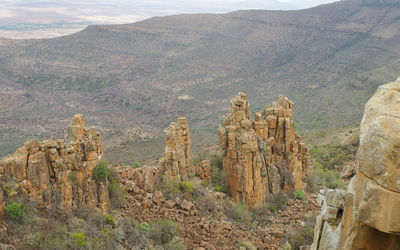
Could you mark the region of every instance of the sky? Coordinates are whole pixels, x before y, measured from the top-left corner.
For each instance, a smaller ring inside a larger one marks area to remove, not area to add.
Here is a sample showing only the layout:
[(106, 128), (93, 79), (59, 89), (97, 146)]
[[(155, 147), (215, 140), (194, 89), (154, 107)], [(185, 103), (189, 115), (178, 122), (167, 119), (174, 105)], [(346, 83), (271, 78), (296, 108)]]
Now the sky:
[[(0, 0), (0, 37), (21, 38), (27, 38), (53, 37), (75, 32), (85, 27), (89, 24), (113, 24), (130, 23), (146, 19), (155, 16), (161, 16), (186, 13), (225, 13), (237, 10), (250, 9), (281, 10), (291, 10), (308, 8), (323, 4), (334, 2), (334, 0), (83, 0), (60, 0), (56, 1), (48, 0)], [(18, 37), (20, 33), (23, 37)]]

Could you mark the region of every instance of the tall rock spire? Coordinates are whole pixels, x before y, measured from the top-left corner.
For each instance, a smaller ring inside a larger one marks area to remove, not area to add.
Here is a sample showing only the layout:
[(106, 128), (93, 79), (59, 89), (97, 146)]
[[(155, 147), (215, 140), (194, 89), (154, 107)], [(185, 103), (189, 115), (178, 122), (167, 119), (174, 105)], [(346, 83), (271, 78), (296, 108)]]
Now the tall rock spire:
[(226, 174), (228, 184), (232, 197), (235, 202), (243, 201), (250, 206), (265, 201), (269, 194), (277, 194), (282, 191), (291, 191), (303, 188), (302, 175), (307, 172), (310, 164), (307, 147), (302, 142), (294, 130), (294, 124), (292, 116), (293, 103), (281, 94), (278, 101), (273, 103), (272, 107), (266, 107), (262, 112), (256, 113), (253, 122), (250, 110), (250, 106), (244, 93), (240, 92), (237, 97), (231, 100), (229, 117), (222, 123), (219, 129), (220, 144), (223, 154), (223, 164)]

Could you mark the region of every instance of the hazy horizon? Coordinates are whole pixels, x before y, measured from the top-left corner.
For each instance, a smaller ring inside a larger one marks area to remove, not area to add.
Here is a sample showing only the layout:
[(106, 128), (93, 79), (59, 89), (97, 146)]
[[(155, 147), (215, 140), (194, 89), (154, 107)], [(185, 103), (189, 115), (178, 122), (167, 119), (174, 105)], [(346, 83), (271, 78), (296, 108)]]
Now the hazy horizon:
[(56, 1), (28, 0), (0, 1), (0, 37), (19, 38), (40, 38), (55, 37), (76, 32), (84, 28), (90, 24), (118, 24), (131, 23), (149, 18), (155, 16), (162, 16), (187, 13), (225, 13), (237, 10), (252, 9), (277, 10), (294, 10), (308, 8), (323, 4), (334, 2), (334, 0), (233, 0), (196, 0), (192, 1), (182, 0), (165, 1), (151, 0), (137, 0), (133, 1), (121, 0), (89, 0), (82, 2), (73, 0), (69, 1), (64, 0)]

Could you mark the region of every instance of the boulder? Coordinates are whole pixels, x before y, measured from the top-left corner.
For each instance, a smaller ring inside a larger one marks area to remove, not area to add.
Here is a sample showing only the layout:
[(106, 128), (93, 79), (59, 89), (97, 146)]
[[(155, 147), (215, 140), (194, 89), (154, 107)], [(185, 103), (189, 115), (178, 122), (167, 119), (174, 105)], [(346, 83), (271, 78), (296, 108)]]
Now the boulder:
[[(384, 249), (398, 249), (400, 245), (400, 216), (397, 209), (400, 205), (400, 171), (398, 167), (400, 163), (400, 136), (398, 132), (400, 128), (400, 82), (398, 81), (380, 86), (372, 98), (367, 102), (360, 128), (360, 142), (355, 166), (357, 174), (352, 178), (343, 198), (331, 196), (332, 203), (343, 205), (342, 215), (338, 226), (333, 228), (322, 220), (317, 221), (314, 237), (313, 249)], [(321, 216), (327, 211), (322, 205)], [(341, 202), (335, 201), (337, 198)]]

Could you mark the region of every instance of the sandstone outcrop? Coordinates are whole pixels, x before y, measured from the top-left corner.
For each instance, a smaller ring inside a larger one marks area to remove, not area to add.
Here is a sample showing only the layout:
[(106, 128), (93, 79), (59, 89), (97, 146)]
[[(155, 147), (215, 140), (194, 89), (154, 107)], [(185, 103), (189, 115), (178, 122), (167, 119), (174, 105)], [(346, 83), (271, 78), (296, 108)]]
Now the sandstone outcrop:
[(195, 170), (196, 168), (196, 176), (200, 179), (212, 180), (211, 179), (211, 166), (210, 161), (211, 160), (207, 159), (202, 161), (197, 165), (196, 164)]
[(105, 212), (108, 210), (109, 202), (107, 183), (97, 182), (92, 179), (92, 170), (104, 157), (102, 144), (99, 133), (93, 128), (86, 128), (84, 122), (83, 115), (79, 114), (73, 117), (73, 121), (68, 127), (68, 140), (48, 140), (41, 142), (37, 140), (32, 140), (27, 142), (12, 155), (8, 155), (0, 161), (0, 178), (1, 182), (0, 195), (0, 215), (3, 213), (4, 201), (7, 197), (12, 197), (18, 193), (30, 200), (36, 201), (40, 205), (48, 208), (53, 207), (69, 209), (75, 209), (82, 205), (97, 206)]
[(165, 143), (165, 150), (164, 157), (160, 161), (160, 165), (164, 176), (168, 176), (172, 178), (177, 181), (184, 181), (188, 180), (189, 174), (194, 174), (192, 159), (191, 142), (191, 137), (188, 124), (185, 117), (180, 117), (177, 122), (172, 122), (169, 127), (165, 131), (166, 136)]
[(281, 95), (278, 102), (274, 102), (272, 106), (264, 108), (262, 112), (256, 113), (254, 122), (250, 111), (250, 106), (244, 93), (240, 93), (237, 97), (231, 100), (229, 116), (219, 128), (220, 145), (223, 152), (223, 163), (230, 191), (235, 202), (245, 201), (249, 206), (265, 201), (269, 194), (277, 194), (282, 191), (291, 191), (303, 188), (302, 175), (308, 172), (310, 162), (307, 147), (301, 141), (294, 129), (294, 122), (292, 117), (293, 103)]
[[(357, 154), (356, 169), (356, 174), (350, 182), (343, 199), (343, 214), (340, 224), (337, 228), (325, 228), (318, 233), (318, 227), (315, 233), (315, 238), (313, 249), (399, 249), (400, 243), (400, 215), (398, 211), (400, 204), (400, 154), (399, 150), (400, 146), (400, 82), (398, 81), (380, 86), (372, 98), (367, 102), (360, 129), (360, 146)], [(340, 236), (337, 243), (328, 242), (320, 235), (329, 235), (333, 233)]]

